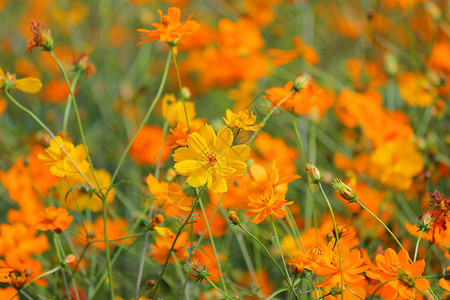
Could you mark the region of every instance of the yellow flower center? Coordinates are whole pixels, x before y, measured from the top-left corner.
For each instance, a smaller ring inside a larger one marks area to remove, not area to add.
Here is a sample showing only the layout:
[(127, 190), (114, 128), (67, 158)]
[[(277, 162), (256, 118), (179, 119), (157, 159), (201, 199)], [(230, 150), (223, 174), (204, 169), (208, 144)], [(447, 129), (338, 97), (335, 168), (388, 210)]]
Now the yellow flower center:
[(263, 193), (260, 197), (260, 199), (263, 203), (265, 207), (266, 206), (268, 205), (271, 198), (271, 194), (267, 193)]
[(316, 261), (318, 258), (323, 256), (323, 249), (319, 247), (314, 247), (309, 250), (309, 255), (311, 259), (311, 260)]
[(208, 152), (207, 154), (207, 158), (210, 166), (212, 167), (217, 160), (216, 154), (212, 152)]

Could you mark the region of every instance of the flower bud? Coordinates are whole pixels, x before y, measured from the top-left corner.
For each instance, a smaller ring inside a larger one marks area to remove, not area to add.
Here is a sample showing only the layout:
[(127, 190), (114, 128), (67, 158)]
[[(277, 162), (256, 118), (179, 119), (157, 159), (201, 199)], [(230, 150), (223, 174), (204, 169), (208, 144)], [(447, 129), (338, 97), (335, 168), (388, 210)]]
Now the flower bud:
[(228, 213), (228, 218), (234, 225), (238, 225), (240, 224), (240, 220), (238, 214), (233, 210), (229, 210)]
[(333, 286), (330, 290), (330, 294), (334, 296), (335, 296), (343, 294), (344, 290), (344, 288), (339, 284), (337, 284)]
[(197, 282), (198, 281), (206, 280), (209, 275), (204, 265), (202, 265), (198, 259), (194, 259), (190, 262), (186, 263), (185, 267), (190, 277), (194, 278)]
[(299, 91), (302, 89), (306, 88), (311, 81), (311, 75), (306, 73), (296, 78), (295, 82), (293, 87), (295, 91)]
[(309, 176), (313, 182), (313, 183), (317, 184), (322, 181), (322, 176), (321, 178), (320, 172), (316, 167), (316, 166), (311, 163), (313, 162), (309, 162), (304, 169), (304, 170), (308, 172)]
[(156, 215), (155, 215), (149, 225), (152, 228), (154, 228), (164, 222), (165, 219), (163, 215), (159, 214), (158, 214)]
[(351, 187), (351, 186), (344, 184), (340, 179), (336, 179), (336, 177), (332, 183), (332, 185), (335, 190), (335, 192), (339, 194), (342, 198), (351, 202), (355, 202), (357, 199), (356, 194)]

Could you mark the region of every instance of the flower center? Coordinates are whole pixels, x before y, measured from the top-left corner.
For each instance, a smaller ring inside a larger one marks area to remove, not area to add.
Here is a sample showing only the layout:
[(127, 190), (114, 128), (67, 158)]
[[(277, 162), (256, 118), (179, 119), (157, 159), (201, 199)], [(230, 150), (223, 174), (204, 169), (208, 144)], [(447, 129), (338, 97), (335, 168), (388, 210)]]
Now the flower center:
[(215, 153), (211, 152), (208, 152), (207, 154), (207, 158), (210, 166), (213, 166), (216, 161), (217, 163), (217, 158)]
[(164, 27), (168, 27), (169, 23), (169, 20), (167, 16), (163, 16), (161, 22)]

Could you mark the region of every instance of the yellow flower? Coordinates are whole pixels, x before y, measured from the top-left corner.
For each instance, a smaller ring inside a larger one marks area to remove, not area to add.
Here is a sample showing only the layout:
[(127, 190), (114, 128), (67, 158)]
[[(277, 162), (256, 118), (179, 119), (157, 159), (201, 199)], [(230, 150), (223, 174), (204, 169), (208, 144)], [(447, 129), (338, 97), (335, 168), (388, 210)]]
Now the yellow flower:
[[(86, 153), (82, 144), (75, 147), (71, 142), (65, 141), (59, 136), (57, 136), (56, 139), (51, 139), (49, 147), (45, 149), (46, 154), (38, 154), (39, 159), (45, 163), (45, 164), (52, 165), (50, 169), (50, 173), (56, 176), (61, 177), (69, 176), (74, 175), (79, 173), (77, 169), (73, 163), (75, 163), (79, 170), (84, 173), (88, 170), (89, 166), (88, 162), (86, 160)], [(67, 154), (64, 153), (60, 147), (60, 145), (63, 147)], [(71, 161), (68, 156), (73, 160)]]
[(206, 124), (200, 129), (199, 133), (195, 132), (189, 135), (187, 139), (187, 147), (178, 148), (173, 155), (175, 163), (174, 167), (177, 173), (184, 176), (188, 176), (187, 183), (194, 187), (199, 187), (207, 183), (208, 188), (213, 192), (220, 193), (227, 191), (227, 183), (224, 178), (231, 175), (241, 176), (246, 171), (247, 165), (244, 161), (248, 159), (250, 155), (250, 148), (246, 145), (238, 145), (231, 147), (233, 140), (233, 135), (231, 130), (224, 125), (216, 135), (214, 131), (210, 125)]
[(229, 127), (236, 127), (243, 130), (250, 131), (256, 131), (263, 127), (265, 123), (262, 123), (258, 125), (251, 125), (256, 122), (256, 116), (252, 114), (254, 113), (247, 110), (239, 111), (237, 113), (233, 113), (231, 110), (227, 109), (226, 112), (226, 118), (222, 118)]
[(20, 79), (16, 79), (15, 74), (6, 73), (6, 75), (0, 67), (0, 90), (3, 89), (8, 90), (12, 89), (16, 89), (22, 91), (26, 93), (36, 93), (40, 91), (42, 87), (41, 81), (37, 78), (32, 77), (28, 77)]
[[(194, 103), (189, 101), (185, 101), (185, 105), (184, 106), (182, 101), (178, 101), (173, 94), (166, 94), (162, 101), (162, 115), (167, 119), (170, 125), (174, 127), (179, 121), (186, 122), (186, 115), (187, 115), (189, 123), (194, 119), (196, 114), (195, 109)], [(186, 105), (186, 114), (184, 108)]]

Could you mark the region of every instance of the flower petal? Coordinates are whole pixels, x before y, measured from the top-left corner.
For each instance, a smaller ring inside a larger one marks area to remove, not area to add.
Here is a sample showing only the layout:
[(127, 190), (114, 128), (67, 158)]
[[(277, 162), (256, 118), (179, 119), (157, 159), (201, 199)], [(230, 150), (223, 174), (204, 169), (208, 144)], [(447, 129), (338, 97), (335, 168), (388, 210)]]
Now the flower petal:
[(21, 79), (15, 81), (14, 86), (15, 89), (20, 90), (26, 93), (36, 93), (40, 91), (42, 87), (42, 85), (41, 81), (37, 78), (32, 77), (29, 77)]

